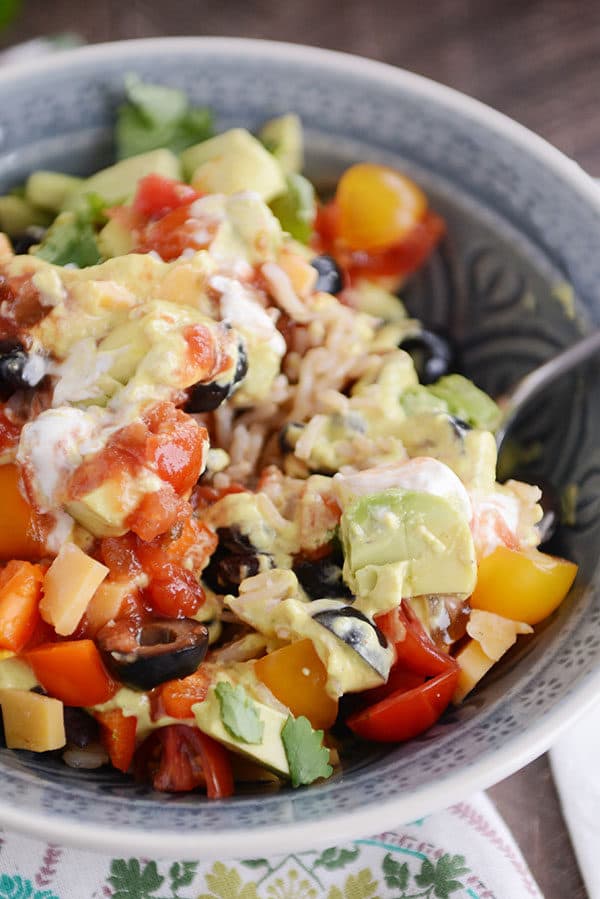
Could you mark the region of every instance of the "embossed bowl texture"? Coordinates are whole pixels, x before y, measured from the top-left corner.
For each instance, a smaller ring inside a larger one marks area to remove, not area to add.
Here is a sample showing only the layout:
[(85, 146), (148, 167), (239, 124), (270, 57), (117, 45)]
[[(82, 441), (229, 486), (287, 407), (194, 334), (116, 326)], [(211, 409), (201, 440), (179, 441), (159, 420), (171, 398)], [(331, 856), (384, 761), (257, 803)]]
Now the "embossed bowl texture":
[[(530, 132), (473, 100), (414, 75), (373, 62), (311, 48), (235, 39), (190, 38), (128, 42), (80, 49), (0, 74), (0, 191), (4, 192), (38, 167), (86, 174), (111, 161), (112, 126), (126, 72), (185, 90), (194, 103), (212, 106), (220, 130), (237, 124), (253, 128), (272, 115), (294, 110), (303, 118), (307, 137), (307, 171), (318, 183), (331, 183), (346, 165), (359, 160), (379, 161), (403, 168), (425, 187), (433, 206), (448, 222), (448, 236), (432, 262), (407, 285), (404, 296), (412, 313), (430, 325), (447, 327), (460, 343), (463, 370), (494, 395), (591, 327), (600, 325), (600, 205), (595, 185), (576, 165)], [(199, 795), (158, 796), (114, 772), (75, 772), (53, 758), (0, 750), (0, 820), (3, 825), (89, 847), (176, 857), (246, 857), (307, 848), (380, 831), (447, 805), (506, 776), (548, 748), (558, 733), (593, 703), (600, 690), (600, 607), (598, 559), (600, 542), (600, 369), (594, 364), (555, 385), (523, 423), (525, 442), (539, 450), (528, 463), (528, 474), (548, 478), (572, 499), (573, 525), (562, 529), (555, 548), (581, 565), (575, 589), (559, 611), (463, 704), (420, 739), (357, 759), (323, 785), (262, 795), (241, 795), (212, 804)]]

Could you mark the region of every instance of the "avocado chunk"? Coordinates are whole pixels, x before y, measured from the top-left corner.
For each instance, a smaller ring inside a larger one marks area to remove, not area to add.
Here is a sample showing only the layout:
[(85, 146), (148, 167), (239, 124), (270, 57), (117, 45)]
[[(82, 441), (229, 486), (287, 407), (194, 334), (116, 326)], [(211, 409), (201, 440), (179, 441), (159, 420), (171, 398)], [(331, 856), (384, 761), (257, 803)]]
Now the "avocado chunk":
[(27, 180), (25, 187), (25, 199), (32, 205), (56, 213), (62, 209), (69, 195), (83, 183), (82, 178), (51, 171), (38, 170), (32, 173)]
[(263, 125), (258, 134), (259, 139), (264, 145), (276, 158), (285, 174), (301, 172), (303, 165), (303, 133), (302, 124), (299, 116), (293, 113), (289, 113), (269, 120)]
[(12, 237), (22, 235), (30, 226), (38, 226), (45, 227), (50, 224), (51, 217), (48, 212), (35, 207), (24, 198), (14, 195), (0, 196), (0, 230)]
[(345, 556), (344, 575), (351, 588), (360, 586), (361, 592), (369, 588), (368, 580), (358, 574), (368, 566), (383, 566), (404, 561), (408, 562), (403, 590), (403, 596), (442, 593), (472, 593), (476, 579), (476, 563), (473, 541), (467, 520), (455, 506), (444, 498), (430, 494), (393, 488), (368, 496), (361, 497), (345, 510), (341, 519), (340, 530)]
[(278, 162), (257, 139), (244, 129), (235, 128), (187, 149), (181, 155), (181, 163), (186, 177), (190, 179), (194, 188), (203, 193), (220, 193), (231, 194), (244, 191), (253, 191), (259, 194), (265, 202), (269, 202), (276, 196), (285, 192), (286, 186), (282, 170)]
[(133, 252), (135, 245), (133, 236), (130, 230), (116, 219), (111, 219), (107, 223), (100, 231), (96, 238), (97, 245), (101, 256), (105, 259), (123, 256)]
[(464, 421), (470, 426), (490, 430), (494, 430), (500, 422), (501, 413), (497, 405), (491, 398), (468, 379), (458, 374), (451, 374), (443, 377), (433, 384), (429, 385), (427, 389), (432, 395), (444, 401), (450, 414)]
[(116, 205), (129, 202), (135, 194), (138, 182), (148, 174), (156, 174), (175, 179), (180, 179), (181, 171), (178, 159), (172, 152), (166, 149), (158, 149), (122, 160), (113, 165), (98, 172), (84, 181), (66, 197), (64, 208), (68, 210), (76, 210), (81, 207), (87, 194), (99, 195), (107, 206)]
[(124, 472), (120, 472), (83, 496), (68, 503), (66, 509), (71, 516), (96, 537), (113, 536), (121, 536), (128, 530), (127, 519), (147, 494), (158, 491), (164, 484), (156, 474), (146, 469), (140, 469), (137, 476)]
[(313, 227), (316, 216), (316, 201), (314, 188), (310, 182), (300, 174), (291, 173), (286, 176), (286, 192), (275, 198), (271, 203), (271, 210), (278, 219), (282, 228), (296, 240), (304, 244), (308, 243), (313, 231)]
[(285, 777), (290, 775), (289, 767), (281, 736), (281, 732), (287, 720), (288, 715), (251, 697), (263, 727), (260, 743), (248, 743), (235, 737), (225, 726), (221, 714), (221, 707), (215, 688), (219, 682), (232, 682), (222, 674), (216, 684), (212, 685), (204, 701), (191, 706), (199, 729), (235, 752), (246, 756)]

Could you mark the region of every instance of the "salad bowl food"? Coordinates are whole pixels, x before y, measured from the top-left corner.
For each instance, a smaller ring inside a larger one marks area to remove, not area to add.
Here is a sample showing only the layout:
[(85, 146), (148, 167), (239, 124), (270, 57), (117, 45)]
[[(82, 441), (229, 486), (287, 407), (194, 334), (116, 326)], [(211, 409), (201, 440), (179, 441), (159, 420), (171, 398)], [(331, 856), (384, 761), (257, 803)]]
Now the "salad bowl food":
[[(564, 380), (524, 421), (497, 484), (493, 430), (499, 414), (492, 400), (527, 371), (598, 323), (600, 209), (593, 184), (574, 164), (514, 123), (455, 93), (395, 69), (322, 51), (242, 40), (176, 39), (91, 47), (3, 75), (0, 220), (13, 241), (0, 245), (1, 286), (2, 490), (0, 601), (0, 694), (7, 747), (1, 750), (3, 824), (68, 842), (156, 855), (251, 856), (368, 834), (439, 808), (506, 775), (547, 748), (558, 732), (593, 703), (600, 688), (597, 575), (600, 510), (597, 368)], [(563, 525), (540, 554), (537, 482), (550, 482), (561, 501)]]

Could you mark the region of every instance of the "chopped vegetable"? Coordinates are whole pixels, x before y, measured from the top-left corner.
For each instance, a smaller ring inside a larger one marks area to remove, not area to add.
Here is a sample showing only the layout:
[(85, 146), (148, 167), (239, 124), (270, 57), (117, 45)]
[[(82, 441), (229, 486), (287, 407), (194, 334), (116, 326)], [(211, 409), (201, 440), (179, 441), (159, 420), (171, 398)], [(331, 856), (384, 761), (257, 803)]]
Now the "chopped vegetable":
[(248, 695), (241, 685), (233, 686), (229, 682), (222, 681), (217, 684), (215, 691), (219, 701), (222, 721), (227, 731), (235, 738), (245, 743), (254, 744), (259, 744), (263, 738), (264, 725), (261, 721), (257, 706)]
[(120, 106), (117, 115), (116, 138), (117, 158), (121, 159), (156, 149), (165, 147), (178, 154), (188, 147), (208, 138), (213, 135), (212, 115), (209, 109), (191, 107), (183, 91), (143, 82), (136, 75), (129, 75), (125, 80), (126, 102)]
[(7, 560), (17, 558), (35, 559), (43, 554), (43, 543), (36, 539), (34, 531), (35, 519), (33, 510), (23, 497), (19, 488), (19, 471), (16, 465), (10, 464), (0, 465), (0, 507), (5, 510), (10, 510), (10, 515), (6, 514), (0, 515), (0, 560)]
[(65, 636), (71, 635), (75, 630), (96, 590), (109, 573), (109, 569), (83, 552), (77, 545), (66, 542), (48, 570), (44, 579), (44, 596), (40, 604), (40, 612), (44, 620), (52, 625), (58, 634)]
[(270, 208), (279, 220), (284, 231), (288, 232), (294, 239), (306, 244), (310, 241), (316, 216), (316, 207), (315, 192), (311, 183), (300, 174), (292, 173), (286, 177), (286, 192), (271, 201)]
[(40, 244), (35, 250), (35, 255), (44, 260), (56, 265), (62, 265), (71, 264), (81, 268), (94, 265), (100, 261), (100, 255), (93, 225), (94, 215), (90, 212), (64, 212), (57, 217)]
[(396, 661), (395, 665), (404, 667), (414, 672), (427, 676), (439, 675), (455, 665), (450, 655), (438, 649), (408, 605), (403, 602), (402, 606), (383, 615), (377, 616), (377, 624), (389, 641), (394, 645), (396, 656)]
[(39, 605), (43, 575), (41, 567), (27, 562), (11, 561), (0, 574), (0, 647), (18, 652), (30, 641), (39, 620)]
[(577, 574), (577, 565), (569, 561), (533, 550), (513, 550), (499, 545), (491, 554), (482, 559), (479, 565), (477, 583), (470, 601), (472, 607), (494, 613), (504, 617), (534, 625), (545, 619), (556, 610), (567, 594)]
[(96, 712), (95, 716), (100, 725), (101, 741), (109, 755), (111, 763), (114, 767), (123, 772), (127, 772), (131, 766), (136, 746), (136, 736), (137, 720), (135, 716), (126, 716), (119, 708), (102, 712)]
[(289, 767), (292, 786), (297, 787), (304, 784), (309, 784), (320, 778), (328, 778), (334, 772), (329, 762), (329, 750), (323, 746), (323, 730), (313, 730), (308, 719), (302, 716), (298, 718), (289, 716), (282, 730), (281, 735)]
[(87, 707), (106, 702), (116, 693), (119, 686), (107, 673), (95, 644), (89, 639), (43, 644), (25, 653), (25, 660), (31, 665), (38, 680), (47, 692), (67, 705)]

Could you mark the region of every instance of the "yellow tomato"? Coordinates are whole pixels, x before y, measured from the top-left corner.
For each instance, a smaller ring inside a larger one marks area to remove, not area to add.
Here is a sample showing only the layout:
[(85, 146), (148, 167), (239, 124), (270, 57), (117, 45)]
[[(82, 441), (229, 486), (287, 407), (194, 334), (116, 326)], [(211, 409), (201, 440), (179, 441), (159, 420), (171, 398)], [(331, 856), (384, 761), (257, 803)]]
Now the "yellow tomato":
[(268, 654), (255, 662), (255, 674), (270, 690), (278, 700), (288, 707), (295, 717), (306, 716), (314, 729), (327, 729), (335, 722), (338, 703), (326, 693), (327, 671), (315, 650), (312, 641), (303, 639)]
[(542, 553), (535, 549), (516, 551), (500, 546), (480, 562), (476, 587), (470, 601), (471, 607), (491, 612), (504, 617), (534, 625), (546, 618), (558, 607), (569, 591), (577, 572), (577, 565), (569, 561)]
[(427, 209), (427, 200), (420, 188), (404, 175), (389, 167), (370, 163), (359, 163), (346, 170), (339, 181), (336, 193), (336, 203), (338, 210), (338, 235), (349, 249), (366, 251), (383, 250), (402, 241), (423, 217)]

